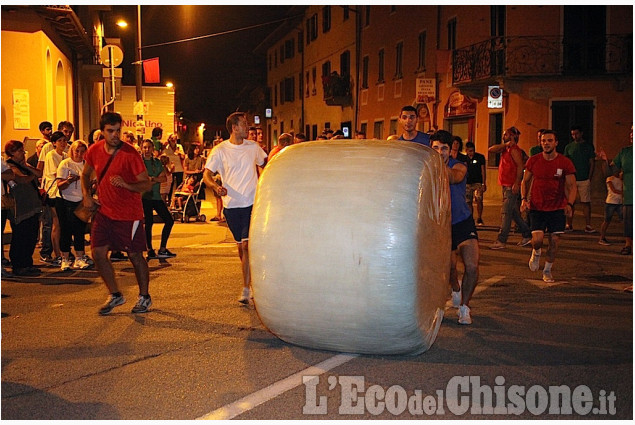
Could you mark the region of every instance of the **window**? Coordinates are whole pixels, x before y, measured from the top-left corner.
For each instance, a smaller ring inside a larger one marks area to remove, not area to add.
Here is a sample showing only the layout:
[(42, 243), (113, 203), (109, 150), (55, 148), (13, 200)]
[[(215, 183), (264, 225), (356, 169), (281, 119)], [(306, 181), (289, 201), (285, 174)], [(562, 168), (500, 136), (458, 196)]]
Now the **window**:
[(394, 118), (395, 119), (391, 119), (390, 122), (389, 135), (392, 135), (397, 134), (397, 129), (398, 119)]
[(347, 50), (340, 55), (340, 72), (341, 76), (346, 76), (350, 75), (350, 51)]
[(371, 6), (367, 5), (366, 7), (365, 5), (365, 21), (364, 26), (367, 27), (370, 25)]
[(342, 6), (343, 10), (343, 20), (346, 21), (348, 20), (350, 15), (350, 11), (349, 6)]
[(380, 49), (378, 56), (378, 82), (384, 82), (384, 55), (385, 57), (384, 49)]
[(397, 79), (401, 79), (403, 76), (403, 43), (402, 41), (397, 43), (396, 48), (396, 57), (395, 70), (395, 74), (394, 78)]
[(322, 31), (323, 29), (323, 33), (325, 33), (329, 31), (331, 27), (331, 7), (327, 5), (322, 10), (323, 26)]
[(316, 84), (317, 74), (316, 67), (313, 67), (312, 70), (312, 95), (316, 95), (317, 93)]
[(490, 6), (491, 22), (491, 26), (490, 35), (493, 37), (505, 36), (505, 32), (506, 6)]
[(383, 139), (383, 130), (384, 122), (382, 121), (376, 121), (374, 124), (374, 130), (373, 137), (377, 139)]
[(331, 73), (331, 63), (330, 61), (326, 61), (322, 66), (322, 77), (326, 77), (330, 75)]
[(362, 62), (362, 88), (368, 88), (369, 65), (369, 56), (364, 56)]
[(281, 64), (284, 63), (285, 57), (285, 49), (284, 45), (280, 45), (280, 62)]
[(285, 81), (281, 81), (280, 84), (280, 103), (282, 106), (285, 102)]
[(276, 84), (274, 87), (274, 106), (277, 106), (278, 92), (278, 87)]
[(290, 59), (294, 57), (295, 53), (294, 39), (290, 39), (285, 41), (284, 49), (285, 51), (285, 59)]
[(390, 8), (390, 14), (396, 13), (396, 5), (391, 5)]
[(298, 53), (299, 53), (303, 52), (304, 34), (302, 31), (299, 31), (298, 34)]
[(449, 20), (447, 25), (448, 31), (448, 49), (451, 50), (455, 50), (456, 48), (456, 38), (457, 22), (456, 18), (452, 18), (454, 19)]
[(309, 75), (309, 71), (306, 71), (305, 88), (305, 97), (309, 97), (310, 93), (309, 88), (309, 82), (310, 80)]
[(291, 78), (285, 78), (284, 85), (284, 101), (287, 102), (293, 102), (294, 100), (295, 81), (293, 77), (289, 77)]
[(316, 39), (317, 39), (318, 32), (317, 27), (317, 14), (314, 14), (311, 18), (307, 19), (306, 23), (307, 27), (307, 45), (309, 44)]
[(426, 31), (422, 31), (419, 35), (418, 39), (419, 43), (419, 54), (418, 67), (418, 71), (425, 71), (426, 65), (426, 38), (427, 36)]
[(366, 137), (368, 137), (367, 130), (367, 123), (363, 122), (360, 127), (360, 131), (366, 135)]

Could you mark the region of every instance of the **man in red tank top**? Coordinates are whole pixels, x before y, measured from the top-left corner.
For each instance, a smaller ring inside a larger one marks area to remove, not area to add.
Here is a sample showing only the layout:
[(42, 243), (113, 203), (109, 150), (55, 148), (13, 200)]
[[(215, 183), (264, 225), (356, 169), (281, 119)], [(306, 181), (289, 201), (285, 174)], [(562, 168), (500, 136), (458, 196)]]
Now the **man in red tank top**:
[(521, 218), (519, 201), (520, 187), (523, 175), (524, 162), (523, 157), (524, 152), (518, 146), (518, 140), (521, 132), (515, 127), (510, 127), (503, 133), (503, 143), (494, 145), (489, 148), (489, 153), (501, 153), (499, 168), (498, 179), (499, 183), (502, 187), (503, 197), (503, 203), (501, 211), (501, 215), (502, 219), (501, 228), (496, 241), (490, 248), (493, 249), (504, 249), (509, 235), (512, 220), (515, 221), (522, 234), (522, 239), (517, 246), (527, 246), (531, 241), (531, 232), (526, 222)]

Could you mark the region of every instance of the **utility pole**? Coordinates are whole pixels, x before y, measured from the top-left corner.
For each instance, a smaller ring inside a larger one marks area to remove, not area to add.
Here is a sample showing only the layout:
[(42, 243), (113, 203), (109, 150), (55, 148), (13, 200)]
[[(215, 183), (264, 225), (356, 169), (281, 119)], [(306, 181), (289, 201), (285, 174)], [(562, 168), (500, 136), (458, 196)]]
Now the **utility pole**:
[[(137, 4), (137, 33), (135, 55), (135, 72), (136, 94), (136, 99), (138, 103), (143, 102), (142, 95), (142, 68), (143, 62), (142, 62), (141, 39), (141, 6)], [(137, 123), (144, 121), (143, 114), (142, 110), (144, 109), (140, 108), (141, 114), (137, 114)], [(143, 136), (137, 131), (136, 135), (139, 141), (143, 140)], [(145, 129), (145, 123), (143, 127)]]

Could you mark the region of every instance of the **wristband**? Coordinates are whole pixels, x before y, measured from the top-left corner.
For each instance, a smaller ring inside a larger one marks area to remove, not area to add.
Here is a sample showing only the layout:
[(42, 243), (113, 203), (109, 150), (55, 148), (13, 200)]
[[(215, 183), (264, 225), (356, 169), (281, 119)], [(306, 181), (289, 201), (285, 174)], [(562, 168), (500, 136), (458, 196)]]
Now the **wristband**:
[(524, 197), (520, 200), (523, 201), (527, 201), (529, 200), (525, 197)]
[(569, 203), (568, 204), (573, 210), (574, 204), (570, 203)]

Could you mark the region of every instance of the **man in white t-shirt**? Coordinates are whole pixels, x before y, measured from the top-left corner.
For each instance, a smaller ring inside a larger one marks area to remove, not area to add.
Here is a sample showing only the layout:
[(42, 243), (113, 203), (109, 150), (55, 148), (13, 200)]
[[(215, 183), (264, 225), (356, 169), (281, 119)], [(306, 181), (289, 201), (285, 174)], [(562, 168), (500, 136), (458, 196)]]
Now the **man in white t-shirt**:
[[(244, 112), (234, 112), (226, 119), (226, 126), (230, 134), (230, 138), (215, 146), (208, 157), (204, 172), (204, 183), (223, 199), (224, 213), (228, 225), (236, 241), (241, 262), (244, 282), (239, 302), (248, 305), (250, 296), (249, 286), (250, 282), (250, 274), (248, 248), (249, 228), (252, 209), (255, 198), (258, 176), (257, 167), (263, 167), (267, 156), (261, 147), (257, 143), (247, 139), (248, 129), (247, 121)], [(221, 175), (222, 186), (215, 181), (212, 175), (217, 172)]]

